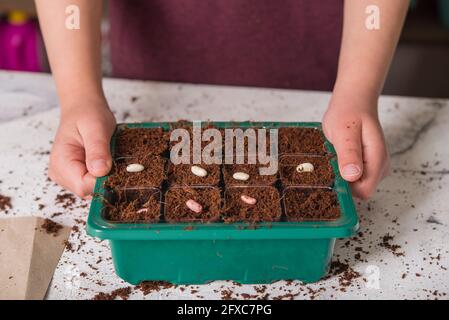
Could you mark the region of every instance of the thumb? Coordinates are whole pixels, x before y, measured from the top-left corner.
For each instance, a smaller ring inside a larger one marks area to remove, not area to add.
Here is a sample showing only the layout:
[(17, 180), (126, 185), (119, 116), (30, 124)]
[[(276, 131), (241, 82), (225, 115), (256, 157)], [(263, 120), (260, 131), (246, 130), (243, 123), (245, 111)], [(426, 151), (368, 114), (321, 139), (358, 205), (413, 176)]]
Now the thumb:
[(85, 150), (86, 158), (86, 166), (90, 174), (96, 177), (104, 176), (109, 173), (112, 165), (112, 159), (110, 149), (110, 139), (112, 134), (109, 134), (106, 127), (96, 125), (89, 129), (83, 132), (80, 132), (83, 140)]
[(351, 182), (357, 181), (361, 178), (363, 171), (363, 157), (361, 133), (361, 125), (351, 123), (342, 127), (333, 138), (332, 142), (337, 153), (339, 169), (341, 175), (346, 181)]

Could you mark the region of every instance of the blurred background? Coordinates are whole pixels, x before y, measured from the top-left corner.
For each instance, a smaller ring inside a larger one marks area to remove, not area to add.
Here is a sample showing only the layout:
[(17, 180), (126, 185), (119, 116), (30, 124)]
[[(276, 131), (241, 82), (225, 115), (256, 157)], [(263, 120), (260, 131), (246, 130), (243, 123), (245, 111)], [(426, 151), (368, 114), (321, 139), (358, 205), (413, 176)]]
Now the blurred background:
[[(384, 90), (384, 94), (395, 95), (415, 96), (449, 98), (449, 0), (413, 0), (410, 9), (402, 35)], [(48, 64), (37, 21), (33, 0), (0, 0), (0, 69), (37, 72), (45, 72), (49, 70)], [(111, 74), (111, 66), (109, 62), (108, 31), (107, 14), (102, 24), (103, 39), (103, 71), (106, 76)]]

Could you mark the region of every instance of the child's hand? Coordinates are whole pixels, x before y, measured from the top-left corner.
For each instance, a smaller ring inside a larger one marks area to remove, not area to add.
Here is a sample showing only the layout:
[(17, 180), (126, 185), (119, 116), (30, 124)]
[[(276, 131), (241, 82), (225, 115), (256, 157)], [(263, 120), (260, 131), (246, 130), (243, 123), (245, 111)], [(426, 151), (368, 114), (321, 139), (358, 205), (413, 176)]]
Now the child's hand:
[(326, 136), (336, 149), (340, 173), (344, 179), (350, 182), (353, 193), (356, 197), (367, 199), (373, 194), (378, 184), (384, 176), (388, 173), (389, 167), (389, 158), (384, 139), (383, 132), (378, 119), (377, 110), (377, 106), (373, 103), (352, 103), (343, 105), (332, 101), (323, 119), (323, 129)]
[(107, 174), (111, 168), (112, 162), (110, 151), (110, 139), (115, 129), (115, 119), (103, 98), (98, 101), (83, 101), (69, 106), (65, 105), (61, 109), (61, 118), (60, 123), (51, 152), (49, 170), (49, 176), (52, 180), (81, 197), (85, 197), (92, 194), (95, 181), (95, 177), (99, 177)]

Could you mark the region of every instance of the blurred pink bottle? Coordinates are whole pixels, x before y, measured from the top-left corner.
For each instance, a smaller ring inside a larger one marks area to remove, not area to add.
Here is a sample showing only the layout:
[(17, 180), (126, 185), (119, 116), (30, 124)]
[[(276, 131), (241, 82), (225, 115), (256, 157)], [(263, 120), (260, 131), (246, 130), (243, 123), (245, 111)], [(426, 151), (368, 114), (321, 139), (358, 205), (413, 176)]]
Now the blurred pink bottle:
[(6, 20), (0, 24), (0, 68), (8, 70), (27, 71), (36, 72), (41, 70), (39, 54), (39, 31), (38, 24), (27, 16), (24, 12), (18, 11), (11, 11)]

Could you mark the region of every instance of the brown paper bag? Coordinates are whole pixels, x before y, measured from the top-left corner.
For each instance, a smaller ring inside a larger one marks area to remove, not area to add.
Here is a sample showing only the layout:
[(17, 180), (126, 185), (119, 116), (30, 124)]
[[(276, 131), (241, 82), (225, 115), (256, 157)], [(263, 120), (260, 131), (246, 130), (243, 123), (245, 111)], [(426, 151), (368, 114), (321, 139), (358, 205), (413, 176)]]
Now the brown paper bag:
[(39, 300), (44, 298), (46, 292), (65, 245), (64, 243), (67, 239), (70, 233), (70, 228), (66, 227), (59, 230), (57, 235), (50, 234), (41, 228), (45, 219), (34, 217), (24, 217), (22, 218), (16, 218), (0, 219), (0, 300), (11, 299), (27, 299)]

